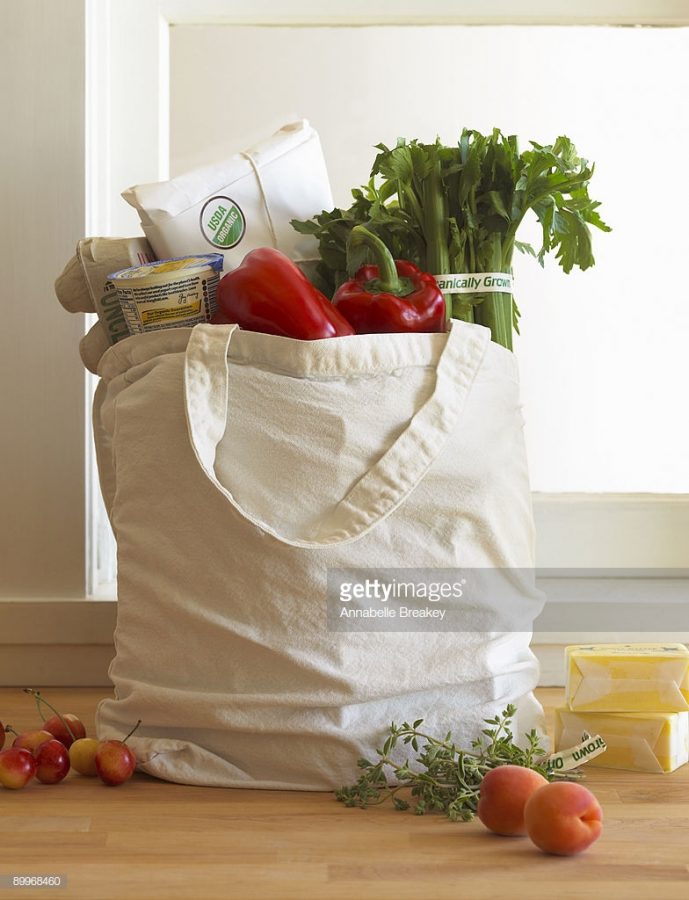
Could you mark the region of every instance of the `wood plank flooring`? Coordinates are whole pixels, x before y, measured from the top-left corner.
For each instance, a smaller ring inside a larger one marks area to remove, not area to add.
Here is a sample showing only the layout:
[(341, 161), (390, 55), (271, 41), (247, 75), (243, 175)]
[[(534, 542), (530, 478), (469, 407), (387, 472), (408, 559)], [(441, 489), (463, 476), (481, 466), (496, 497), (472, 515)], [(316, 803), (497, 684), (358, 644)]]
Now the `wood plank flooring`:
[[(63, 889), (0, 889), (0, 897), (111, 900), (134, 897), (144, 900), (235, 898), (239, 900), (463, 900), (529, 900), (602, 897), (606, 900), (687, 900), (689, 896), (689, 766), (669, 776), (654, 776), (590, 768), (586, 782), (604, 807), (604, 835), (584, 856), (562, 859), (541, 854), (526, 838), (500, 838), (487, 833), (480, 823), (454, 824), (439, 816), (417, 817), (382, 807), (364, 811), (344, 808), (331, 794), (229, 790), (173, 785), (137, 773), (127, 785), (114, 789), (72, 773), (60, 786), (33, 784), (19, 792), (0, 789), (0, 875), (41, 873), (68, 876)], [(60, 709), (78, 714), (93, 734), (93, 714), (103, 689), (49, 688), (44, 692)], [(0, 688), (0, 719), (21, 730), (36, 726), (37, 716), (32, 701), (17, 688)], [(549, 711), (560, 699), (560, 690), (548, 689), (539, 692)]]

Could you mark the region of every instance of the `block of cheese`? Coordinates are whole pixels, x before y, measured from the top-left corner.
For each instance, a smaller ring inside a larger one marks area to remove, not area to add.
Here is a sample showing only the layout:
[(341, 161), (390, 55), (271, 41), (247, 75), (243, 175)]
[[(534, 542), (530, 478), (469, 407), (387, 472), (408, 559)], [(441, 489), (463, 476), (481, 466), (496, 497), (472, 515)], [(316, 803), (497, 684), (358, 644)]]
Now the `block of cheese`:
[(566, 647), (566, 704), (571, 710), (607, 712), (676, 712), (689, 710), (689, 649), (683, 644), (620, 643), (614, 644), (577, 645)]
[(584, 732), (601, 735), (607, 744), (607, 751), (592, 759), (586, 765), (656, 773), (670, 772), (689, 762), (689, 712), (671, 713), (650, 712), (632, 713), (606, 713), (574, 712), (564, 707), (555, 710), (555, 750), (565, 750), (579, 743)]

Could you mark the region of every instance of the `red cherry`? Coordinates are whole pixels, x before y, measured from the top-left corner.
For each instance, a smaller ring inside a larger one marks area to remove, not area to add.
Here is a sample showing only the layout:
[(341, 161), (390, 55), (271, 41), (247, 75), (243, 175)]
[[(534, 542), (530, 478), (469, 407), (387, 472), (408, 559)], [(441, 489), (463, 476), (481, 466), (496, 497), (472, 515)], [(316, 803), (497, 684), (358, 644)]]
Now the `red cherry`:
[(36, 772), (36, 760), (29, 750), (18, 748), (11, 748), (0, 751), (0, 782), (6, 789), (21, 789), (29, 782)]
[[(85, 727), (79, 718), (72, 714), (64, 714), (61, 716), (55, 715), (44, 722), (43, 728), (50, 733), (68, 749), (74, 741), (86, 736), (86, 731)], [(69, 725), (69, 730), (65, 726)]]
[(111, 786), (116, 786), (129, 780), (135, 769), (137, 761), (135, 754), (125, 743), (141, 724), (140, 718), (123, 740), (109, 740), (100, 742), (95, 755), (95, 765), (99, 776), (104, 783)]
[(70, 770), (70, 760), (68, 751), (64, 744), (56, 739), (51, 739), (40, 746), (36, 752), (36, 779), (45, 784), (56, 784), (63, 780)]
[(134, 753), (124, 742), (117, 740), (110, 740), (101, 742), (95, 756), (95, 763), (99, 776), (104, 783), (110, 786), (117, 786), (127, 781), (132, 775), (136, 766), (136, 757)]
[(28, 750), (35, 755), (39, 747), (44, 743), (53, 739), (53, 734), (44, 730), (34, 730), (21, 733), (15, 739), (12, 745), (13, 747)]
[(60, 740), (68, 749), (75, 740), (85, 737), (86, 730), (82, 722), (73, 714), (60, 715), (53, 705), (43, 697), (40, 691), (30, 688), (24, 688), (24, 692), (34, 697), (38, 710), (42, 717), (41, 708), (43, 704), (55, 714), (43, 724), (44, 729), (52, 734), (55, 738)]

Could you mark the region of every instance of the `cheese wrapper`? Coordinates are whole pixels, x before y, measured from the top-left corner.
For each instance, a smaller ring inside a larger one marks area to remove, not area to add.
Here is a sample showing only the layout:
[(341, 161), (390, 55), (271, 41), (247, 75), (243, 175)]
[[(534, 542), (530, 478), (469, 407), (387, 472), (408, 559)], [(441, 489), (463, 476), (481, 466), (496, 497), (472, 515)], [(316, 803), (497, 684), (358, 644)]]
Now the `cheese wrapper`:
[(595, 732), (603, 738), (607, 745), (605, 752), (589, 760), (588, 765), (594, 767), (614, 768), (651, 773), (668, 773), (687, 763), (689, 759), (689, 712), (675, 713), (646, 712), (642, 713), (605, 713), (573, 712), (564, 706), (555, 710), (555, 747), (559, 750), (564, 749), (581, 740), (582, 732)]
[(680, 712), (689, 710), (689, 651), (684, 644), (620, 644), (577, 645), (566, 647), (566, 704), (571, 710), (606, 712)]

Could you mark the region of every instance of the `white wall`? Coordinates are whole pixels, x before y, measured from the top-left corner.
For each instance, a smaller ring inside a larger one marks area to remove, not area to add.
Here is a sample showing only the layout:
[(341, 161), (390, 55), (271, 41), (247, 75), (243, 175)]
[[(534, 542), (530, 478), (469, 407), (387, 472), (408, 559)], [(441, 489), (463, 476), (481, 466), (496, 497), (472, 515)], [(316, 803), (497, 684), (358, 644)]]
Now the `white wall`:
[(315, 28), (292, 29), (221, 26), (176, 26), (171, 29), (171, 174), (221, 158), (266, 135), (292, 117), (307, 116), (321, 133), (337, 202), (348, 203), (348, 189), (366, 180), (377, 141), (394, 142), (398, 135), (451, 142), (464, 124), (485, 131), (495, 126), (545, 144), (563, 132), (576, 141), (581, 153), (597, 163), (592, 195), (604, 202), (603, 213), (616, 230), (595, 236), (596, 269), (567, 277), (552, 263), (543, 272), (532, 259), (516, 259), (517, 298), (523, 310), (522, 337), (518, 342), (533, 487), (536, 491), (689, 492), (689, 418), (683, 413), (689, 366), (685, 335), (689, 326), (689, 305), (681, 271), (685, 253), (685, 211), (689, 206), (689, 181), (684, 176), (684, 159), (689, 141), (689, 118), (684, 111), (689, 88), (688, 29), (532, 28), (495, 27)]
[(84, 596), (84, 379), (77, 346), (83, 330), (83, 316), (70, 316), (57, 304), (52, 284), (84, 230), (84, 32), (82, 0), (3, 2), (0, 35), (0, 120), (4, 125), (0, 149), (0, 283), (2, 287), (2, 327), (0, 331), (0, 360), (2, 380), (0, 406), (0, 597), (41, 596)]

